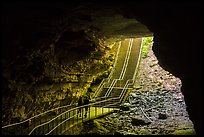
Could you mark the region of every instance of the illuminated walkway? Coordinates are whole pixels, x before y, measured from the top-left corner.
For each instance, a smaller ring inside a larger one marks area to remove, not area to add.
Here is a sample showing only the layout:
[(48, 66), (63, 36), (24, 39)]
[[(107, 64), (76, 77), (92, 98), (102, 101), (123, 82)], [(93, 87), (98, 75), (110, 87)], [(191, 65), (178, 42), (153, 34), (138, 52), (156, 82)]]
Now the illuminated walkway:
[[(113, 69), (111, 73), (108, 78), (103, 80), (95, 92), (93, 100), (92, 98), (92, 103), (78, 107), (75, 104), (64, 106), (50, 110), (28, 119), (24, 121), (18, 123), (12, 124), (2, 127), (2, 134), (5, 135), (55, 135), (68, 134), (72, 134), (72, 127), (76, 126), (76, 125), (89, 120), (103, 116), (106, 114), (114, 112), (117, 108), (122, 102), (127, 91), (127, 89), (131, 88), (132, 84), (134, 83), (138, 65), (138, 61), (140, 57), (141, 48), (142, 42), (141, 38), (134, 38), (126, 39), (120, 43), (120, 45), (118, 49), (116, 61)], [(82, 108), (84, 113), (86, 107), (88, 107), (87, 116), (86, 118), (83, 114), (80, 118), (80, 114), (78, 113), (78, 109)]]
[(139, 63), (141, 48), (142, 42), (142, 38), (132, 38), (130, 39), (125, 39), (125, 40), (121, 42), (117, 57), (115, 66), (112, 71), (111, 76), (107, 79), (102, 81), (102, 84), (101, 84), (99, 89), (96, 92), (94, 96), (95, 99), (102, 100), (105, 98), (109, 98), (118, 97), (118, 98), (119, 99), (114, 101), (119, 103), (111, 107), (117, 107), (121, 103), (124, 98), (126, 93), (127, 93), (127, 90), (132, 88), (132, 86), (135, 81), (136, 74)]

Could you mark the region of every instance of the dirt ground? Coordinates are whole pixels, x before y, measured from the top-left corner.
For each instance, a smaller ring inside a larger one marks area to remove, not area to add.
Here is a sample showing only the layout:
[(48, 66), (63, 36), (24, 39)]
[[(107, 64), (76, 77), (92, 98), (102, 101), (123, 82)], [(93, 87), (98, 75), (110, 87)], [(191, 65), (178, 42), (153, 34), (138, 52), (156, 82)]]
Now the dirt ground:
[(164, 70), (158, 65), (158, 61), (153, 52), (151, 47), (146, 58), (141, 58), (141, 60), (136, 82), (133, 90), (129, 92), (129, 96), (127, 98), (124, 105), (130, 109), (125, 110), (121, 109), (117, 113), (113, 113), (108, 116), (85, 123), (84, 124), (84, 128), (80, 134), (87, 134), (110, 135), (173, 135), (194, 135), (195, 133), (192, 121), (189, 119), (184, 100), (184, 98), (180, 90), (182, 84), (179, 78), (177, 78), (168, 72)]

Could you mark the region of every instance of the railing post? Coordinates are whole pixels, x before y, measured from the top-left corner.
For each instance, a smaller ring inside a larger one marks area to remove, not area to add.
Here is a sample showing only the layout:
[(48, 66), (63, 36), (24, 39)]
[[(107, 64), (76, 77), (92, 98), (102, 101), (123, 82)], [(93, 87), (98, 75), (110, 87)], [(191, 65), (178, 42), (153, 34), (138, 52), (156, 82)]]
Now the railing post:
[[(75, 115), (76, 108), (75, 110), (74, 108), (73, 113), (73, 121), (74, 121)], [(73, 122), (73, 123), (74, 123), (74, 122)]]
[[(48, 126), (52, 129), (52, 122), (47, 124), (49, 125)], [(52, 132), (48, 135), (53, 135), (53, 132)], [(44, 134), (47, 133), (50, 131), (48, 130), (49, 131), (44, 133)], [(46, 126), (45, 125), (45, 129), (46, 131)]]
[[(58, 124), (58, 117), (56, 120), (56, 127)], [(57, 131), (59, 130), (55, 129), (56, 131), (56, 135), (58, 135), (58, 132)]]
[(104, 103), (105, 105), (103, 106), (106, 106), (107, 102), (106, 104), (106, 100)]
[[(57, 133), (56, 129), (52, 131), (53, 135), (57, 135)], [(55, 125), (54, 126), (55, 128)]]
[[(60, 133), (59, 134), (63, 133), (62, 132), (62, 127), (63, 129), (62, 125), (62, 123), (59, 128), (60, 128)], [(60, 117), (60, 124), (62, 121), (62, 114)]]
[[(65, 113), (65, 119), (67, 119), (67, 113)], [(67, 120), (65, 123), (65, 129), (67, 126)]]
[(39, 135), (39, 134), (40, 130), (39, 132), (40, 128), (37, 128), (36, 131), (37, 131), (36, 134)]
[(39, 119), (40, 121), (40, 126), (42, 123), (42, 119), (40, 115)]
[(102, 105), (102, 116), (103, 114), (103, 109), (104, 107)]
[(95, 108), (95, 118), (96, 116), (96, 106)]
[(37, 130), (34, 130), (31, 134), (31, 135), (35, 135), (35, 131)]
[(34, 117), (33, 121), (34, 129), (35, 127), (35, 119)]
[[(62, 130), (63, 132), (66, 126), (66, 122), (65, 122), (63, 123), (62, 124)], [(66, 120), (65, 114), (67, 113), (63, 114), (63, 121)], [(61, 133), (62, 135), (62, 132)]]
[[(23, 126), (21, 126), (21, 135), (23, 135)], [(27, 127), (26, 126), (26, 128), (27, 128)]]
[(89, 104), (89, 119), (90, 121), (91, 109), (90, 111), (91, 108)]
[(98, 110), (96, 106), (96, 108), (96, 115), (97, 117), (97, 112)]
[[(53, 130), (55, 131), (55, 134), (53, 135), (58, 135), (57, 129)], [(54, 127), (58, 125), (58, 119), (57, 117), (56, 124)]]
[(51, 131), (50, 130), (50, 123), (48, 123), (47, 126), (47, 132)]
[[(43, 132), (42, 130), (44, 136), (45, 132), (45, 128), (44, 124), (42, 128)], [(49, 123), (48, 124), (49, 126)]]
[[(66, 121), (67, 125), (66, 123), (67, 126), (65, 127), (70, 127), (70, 120)], [(66, 113), (67, 115), (68, 120), (70, 117), (70, 113)]]
[[(52, 124), (54, 129), (54, 125), (55, 125), (53, 120)], [(56, 135), (53, 133), (56, 131), (52, 131), (52, 135)]]
[(80, 106), (81, 107), (81, 111), (82, 123), (83, 121), (83, 108), (84, 107)]
[[(15, 135), (17, 130), (16, 129), (16, 124), (13, 129), (14, 129), (14, 133)], [(6, 132), (7, 132), (6, 128), (5, 131)], [(9, 128), (8, 130), (10, 130)]]
[[(69, 118), (68, 123), (69, 128), (72, 123), (71, 122), (71, 118), (70, 120)], [(70, 110), (69, 112), (69, 116), (68, 114), (69, 117), (68, 118), (72, 117), (70, 115)]]
[[(31, 129), (32, 131), (32, 127), (33, 121), (32, 123), (33, 120), (31, 118), (30, 123), (28, 129), (28, 133), (29, 133)], [(27, 134), (27, 133), (26, 132), (26, 134)]]
[(78, 122), (78, 116), (79, 114), (77, 109), (76, 108), (77, 112), (77, 124)]
[(37, 135), (40, 135), (40, 128), (42, 127), (38, 127), (37, 130)]
[(40, 135), (43, 135), (43, 126), (41, 126), (40, 129)]
[[(108, 113), (110, 110), (110, 106), (108, 106)], [(110, 100), (107, 102), (109, 102), (108, 105), (110, 105)]]

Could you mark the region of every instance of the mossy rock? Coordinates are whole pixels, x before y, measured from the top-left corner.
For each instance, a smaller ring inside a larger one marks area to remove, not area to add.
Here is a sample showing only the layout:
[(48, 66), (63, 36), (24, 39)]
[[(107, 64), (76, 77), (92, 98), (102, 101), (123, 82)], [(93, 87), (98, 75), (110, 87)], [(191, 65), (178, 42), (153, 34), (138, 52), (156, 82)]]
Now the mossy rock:
[(183, 129), (181, 130), (176, 130), (172, 133), (170, 134), (173, 135), (195, 135), (196, 134), (194, 130), (192, 129)]

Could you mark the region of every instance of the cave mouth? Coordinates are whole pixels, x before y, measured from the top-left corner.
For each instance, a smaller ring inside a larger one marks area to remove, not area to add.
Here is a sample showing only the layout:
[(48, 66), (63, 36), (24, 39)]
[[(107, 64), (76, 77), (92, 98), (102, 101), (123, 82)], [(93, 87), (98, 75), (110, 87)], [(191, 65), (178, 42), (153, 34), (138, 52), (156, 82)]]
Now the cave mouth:
[[(126, 100), (126, 103), (130, 103), (134, 107), (130, 107), (130, 110), (132, 110), (132, 115), (135, 114), (140, 116), (143, 115), (142, 117), (148, 121), (153, 122), (149, 125), (144, 128), (151, 129), (156, 122), (157, 124), (157, 129), (165, 129), (161, 134), (186, 135), (195, 135), (194, 127), (192, 122), (189, 118), (188, 112), (186, 110), (186, 106), (185, 102), (184, 97), (181, 91), (182, 83), (180, 79), (169, 72), (163, 69), (158, 63), (157, 58), (152, 50), (153, 42), (153, 37), (143, 37), (142, 51), (141, 56), (139, 68), (137, 74), (136, 80), (132, 91), (129, 92), (129, 95)], [(143, 108), (142, 112), (137, 107)], [(154, 134), (152, 133), (148, 132), (145, 134)], [(139, 131), (142, 129), (138, 128), (136, 129)], [(138, 132), (138, 134), (143, 134), (142, 132)]]
[[(199, 5), (194, 8), (193, 13), (182, 12), (195, 6), (190, 4), (189, 6), (181, 5), (174, 9), (173, 5), (148, 4), (143, 4), (137, 8), (129, 3), (121, 15), (121, 12), (109, 12), (114, 6), (107, 10), (102, 4), (90, 9), (85, 6), (77, 6), (67, 11), (66, 5), (61, 11), (56, 5), (50, 6), (48, 11), (44, 10), (45, 6), (41, 5), (40, 11), (36, 10), (36, 5), (31, 6), (32, 8), (27, 7), (24, 9), (24, 4), (20, 6), (14, 3), (9, 6), (4, 6), (3, 21), (2, 26), (4, 34), (3, 37), (3, 57), (3, 79), (3, 92), (2, 104), (4, 123), (12, 123), (40, 113), (52, 107), (57, 107), (67, 103), (71, 103), (70, 98), (74, 100), (83, 93), (77, 91), (85, 90), (79, 86), (87, 86), (83, 79), (87, 81), (86, 76), (80, 74), (73, 77), (78, 68), (81, 72), (85, 72), (82, 66), (84, 62), (79, 61), (81, 58), (77, 56), (77, 63), (67, 68), (66, 63), (71, 60), (77, 54), (84, 51), (88, 51), (84, 47), (79, 50), (69, 59), (63, 60), (65, 56), (60, 53), (68, 53), (66, 50), (70, 48), (60, 49), (54, 48), (59, 43), (58, 47), (65, 43), (61, 36), (69, 35), (64, 31), (77, 32), (81, 30), (89, 35), (85, 42), (91, 42), (94, 46), (89, 47), (91, 52), (93, 48), (101, 46), (99, 43), (104, 43), (103, 34), (109, 37), (115, 35), (117, 40), (121, 40), (121, 35), (128, 35), (133, 36), (136, 32), (139, 36), (152, 35), (152, 33), (144, 29), (144, 25), (135, 20), (137, 17), (146, 24), (154, 32), (155, 40), (159, 45), (154, 45), (157, 57), (161, 55), (160, 59), (168, 59), (161, 63), (168, 68), (176, 71), (175, 74), (182, 78), (183, 90), (192, 120), (194, 120), (194, 124), (199, 123), (201, 118), (200, 107), (200, 100), (202, 100), (200, 94), (195, 94), (191, 91), (201, 91), (199, 86), (201, 82), (192, 80), (201, 78), (200, 60), (194, 60), (190, 58), (195, 45), (200, 45), (202, 38), (193, 34), (201, 34), (199, 29), (189, 28), (189, 26), (201, 26), (202, 22), (196, 22), (201, 15), (196, 11), (200, 11)], [(98, 61), (92, 61), (92, 66), (89, 72), (97, 67), (99, 69), (107, 69), (110, 62), (106, 62), (105, 68), (101, 67), (104, 62)], [(72, 85), (65, 83), (71, 78), (83, 81), (79, 84), (72, 84), (79, 89), (74, 89)], [(164, 77), (153, 77), (149, 75), (150, 79), (156, 79), (156, 85), (162, 85)], [(166, 51), (172, 51), (165, 55), (161, 53), (161, 47)], [(190, 39), (195, 42), (182, 41), (177, 38)], [(162, 10), (173, 18), (169, 18), (164, 14), (160, 14)], [(183, 99), (182, 95), (178, 93), (178, 102)], [(96, 51), (97, 58), (99, 59), (103, 56)], [(176, 60), (167, 58), (175, 55)], [(72, 73), (69, 78), (64, 72)], [(200, 58), (201, 54), (197, 54), (194, 58)], [(149, 67), (153, 68), (157, 66), (153, 63)], [(141, 87), (136, 85), (135, 89), (141, 89)], [(99, 51), (106, 48), (106, 46), (98, 49)], [(186, 49), (185, 53), (181, 55), (184, 48)], [(97, 7), (99, 12), (93, 12)], [(186, 57), (189, 58), (190, 63), (186, 61)], [(112, 24), (119, 22), (116, 27)], [(193, 30), (197, 33), (188, 33)], [(55, 14), (53, 8), (58, 10)], [(89, 13), (93, 13), (91, 19)], [(82, 54), (86, 57), (90, 54)], [(108, 76), (106, 71), (103, 75)], [(126, 14), (127, 19), (122, 15)], [(69, 70), (75, 67), (74, 71)], [(179, 32), (175, 34), (175, 29)], [(150, 95), (154, 96), (154, 91)], [(86, 63), (90, 61), (87, 58)], [(37, 105), (39, 109), (35, 109)], [(104, 56), (107, 53), (103, 52)], [(86, 44), (81, 46), (88, 46)]]
[[(140, 62), (135, 83), (132, 90), (128, 91), (128, 95), (123, 105), (129, 107), (129, 112), (124, 111), (120, 111), (120, 114), (114, 113), (104, 118), (100, 118), (93, 121), (88, 122), (85, 124), (93, 125), (82, 130), (81, 134), (91, 134), (96, 132), (103, 127), (109, 131), (111, 126), (112, 133), (104, 131), (99, 134), (111, 134), (136, 135), (195, 135), (194, 125), (190, 119), (187, 111), (185, 102), (184, 97), (181, 91), (182, 83), (180, 79), (169, 72), (163, 69), (158, 63), (159, 62), (154, 54), (152, 50), (153, 43), (153, 39), (152, 35), (147, 37), (143, 37), (142, 49)], [(113, 37), (108, 40), (110, 42), (115, 40)], [(134, 37), (125, 37), (122, 39), (129, 39)], [(118, 124), (113, 124), (113, 121), (120, 121), (116, 123)], [(108, 126), (105, 124), (106, 122), (111, 124)], [(122, 127), (120, 130), (115, 127)], [(94, 125), (98, 122), (98, 126)], [(142, 124), (139, 122), (143, 121)], [(97, 85), (101, 84), (99, 82)], [(132, 125), (132, 128), (129, 126)], [(125, 119), (121, 117), (125, 117)]]
[[(184, 97), (181, 91), (182, 83), (181, 79), (180, 79), (169, 72), (163, 69), (159, 64), (159, 62), (152, 49), (152, 48), (154, 41), (153, 37), (143, 37), (143, 41), (141, 57), (140, 64), (135, 84), (135, 89), (133, 89), (136, 95), (142, 96), (134, 99), (138, 103), (140, 108), (142, 106), (146, 107), (143, 103), (150, 104), (146, 110), (154, 109), (152, 111), (145, 113), (148, 115), (144, 116), (150, 121), (151, 117), (153, 119), (151, 122), (154, 120), (158, 122), (158, 129), (164, 129), (164, 133), (165, 135), (171, 128), (175, 131), (167, 134), (195, 134), (195, 133), (192, 121), (189, 118), (188, 112), (186, 110), (186, 106), (185, 102)], [(147, 102), (138, 102), (138, 100), (143, 100), (145, 98)], [(131, 93), (129, 95), (131, 100), (133, 100)], [(163, 126), (159, 125), (163, 122)], [(129, 104), (131, 102), (129, 99)], [(151, 129), (151, 125), (149, 128)]]

